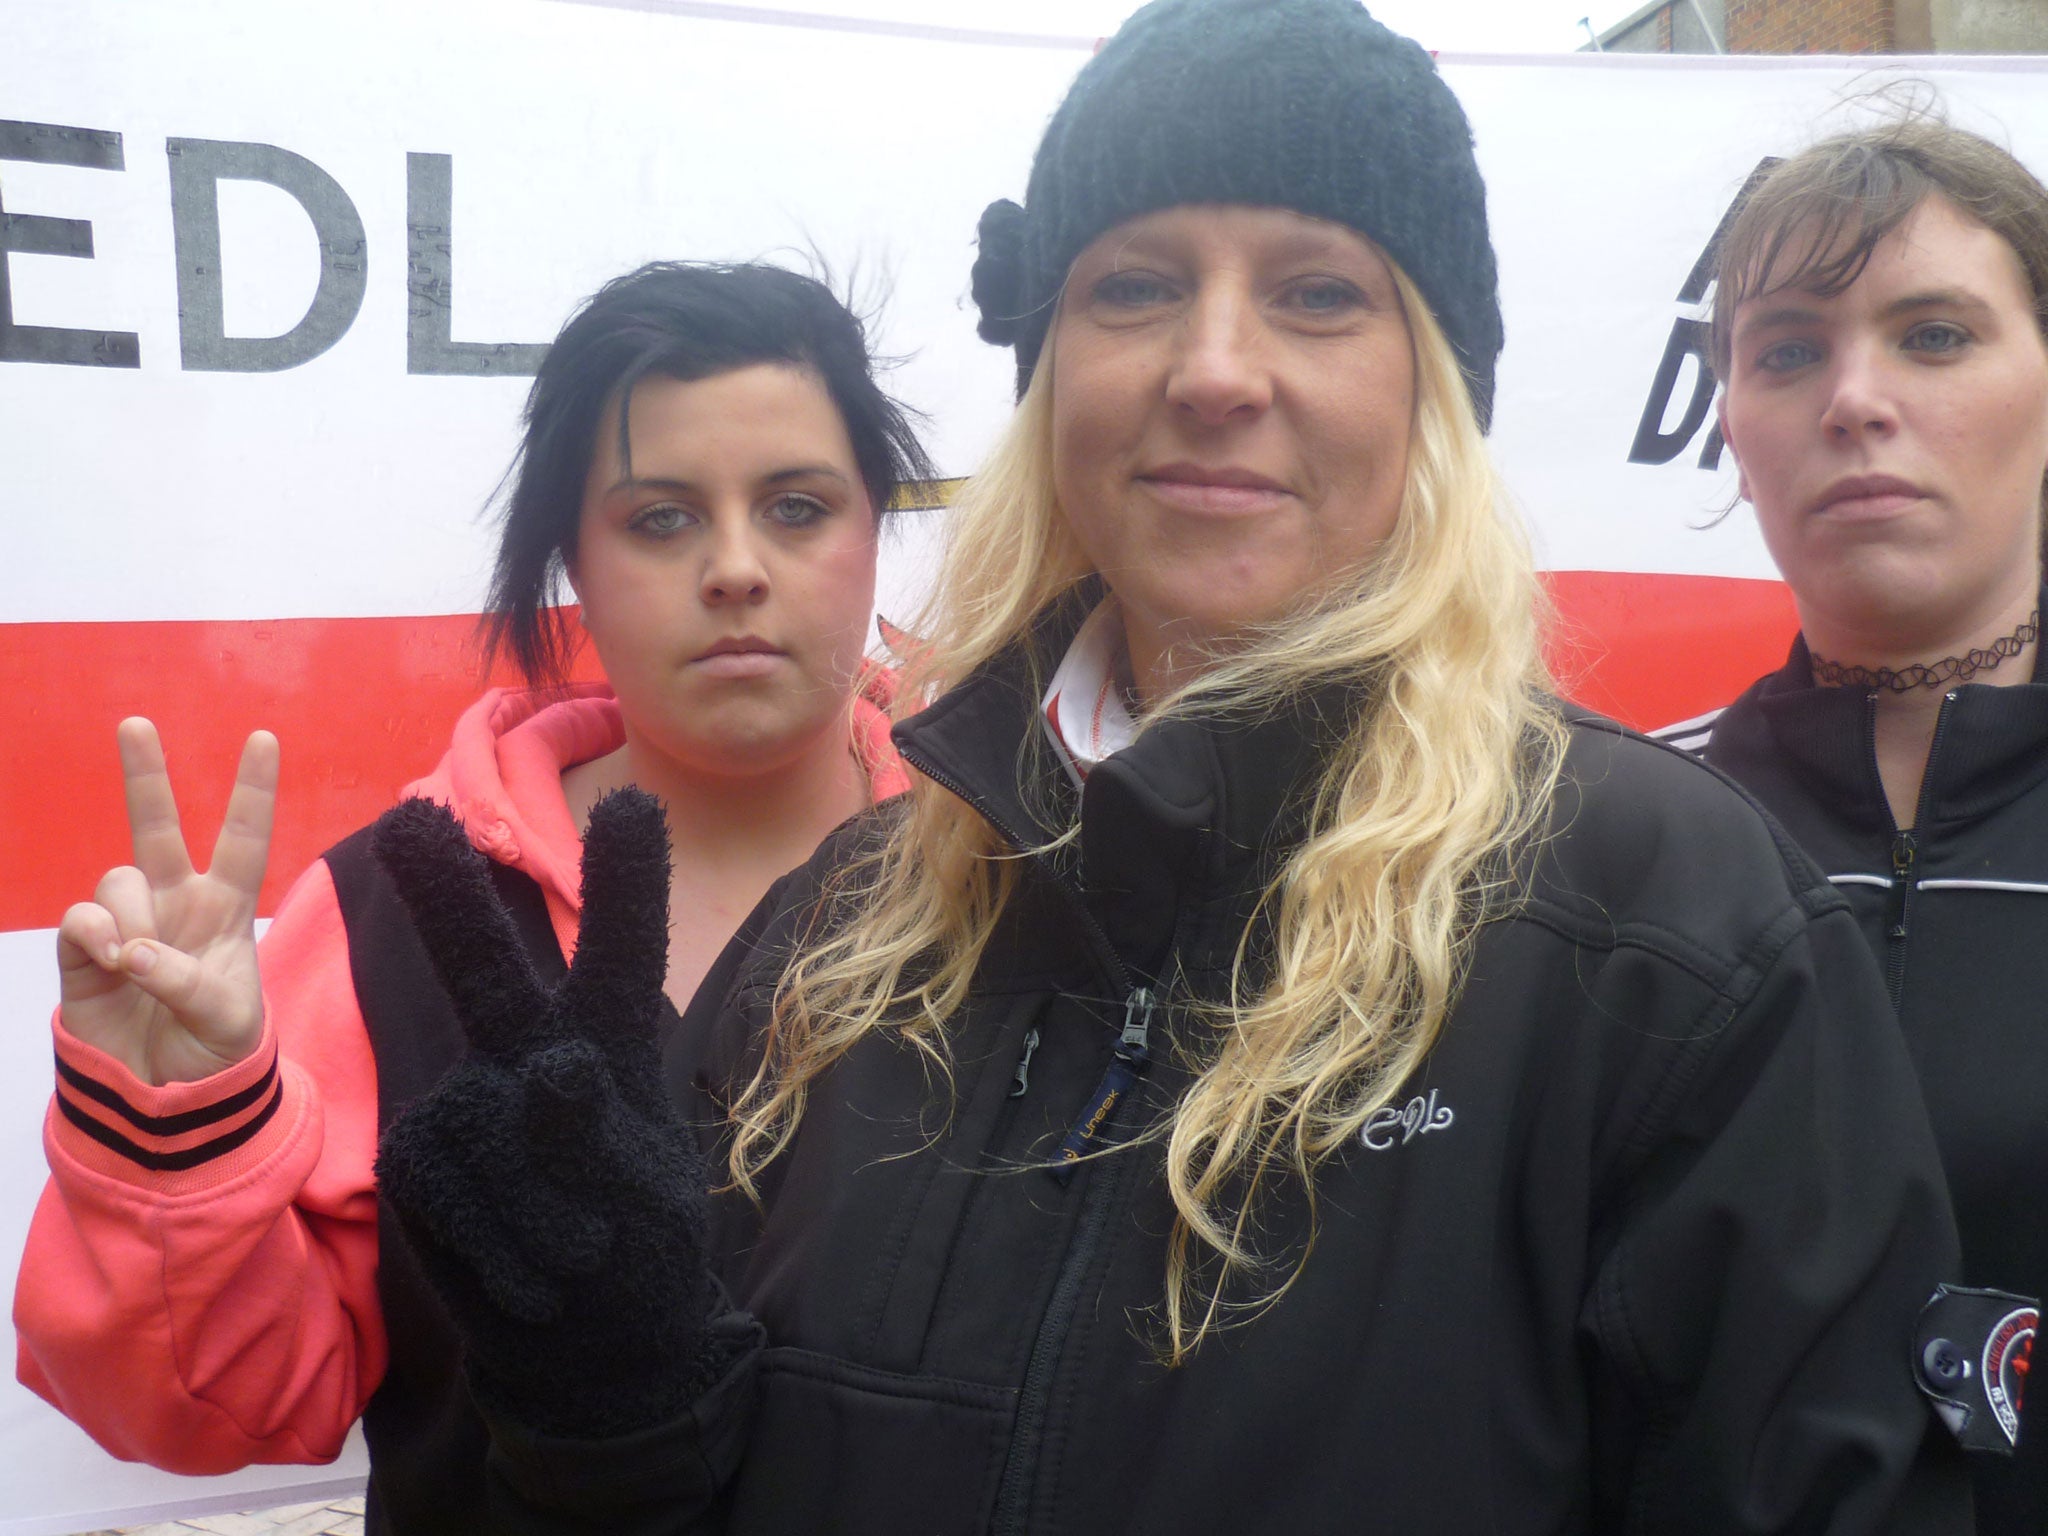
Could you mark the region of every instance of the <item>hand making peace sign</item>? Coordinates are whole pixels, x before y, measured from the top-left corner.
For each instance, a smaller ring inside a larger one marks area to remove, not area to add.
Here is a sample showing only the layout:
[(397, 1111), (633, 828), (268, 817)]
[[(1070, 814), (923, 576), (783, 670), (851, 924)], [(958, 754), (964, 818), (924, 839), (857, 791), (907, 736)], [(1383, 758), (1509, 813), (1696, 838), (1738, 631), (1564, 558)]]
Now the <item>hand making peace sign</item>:
[(470, 1044), (461, 1062), (393, 1121), (380, 1142), (377, 1185), (466, 1343), (470, 1383), (479, 1401), (547, 1434), (596, 1438), (645, 1428), (677, 1413), (724, 1370), (731, 1340), (712, 1329), (718, 1291), (707, 1265), (709, 1177), (693, 1135), (668, 1099), (657, 1041), (668, 947), (669, 848), (662, 806), (632, 787), (604, 796), (591, 811), (583, 850), (583, 907), (577, 948), (566, 977), (551, 987), (536, 974), (482, 857), (445, 806), (409, 799), (379, 818), (371, 844), (405, 905)]
[(69, 907), (59, 924), (60, 1017), (69, 1034), (119, 1060), (141, 1080), (152, 1085), (201, 1079), (225, 1069), (254, 1052), (261, 1038), (264, 1016), (253, 929), (257, 902), (266, 867), (278, 779), (279, 749), (275, 736), (261, 730), (248, 737), (209, 868), (201, 874), (191, 864), (157, 730), (140, 717), (124, 720), (116, 731), (135, 863), (108, 871), (89, 900)]

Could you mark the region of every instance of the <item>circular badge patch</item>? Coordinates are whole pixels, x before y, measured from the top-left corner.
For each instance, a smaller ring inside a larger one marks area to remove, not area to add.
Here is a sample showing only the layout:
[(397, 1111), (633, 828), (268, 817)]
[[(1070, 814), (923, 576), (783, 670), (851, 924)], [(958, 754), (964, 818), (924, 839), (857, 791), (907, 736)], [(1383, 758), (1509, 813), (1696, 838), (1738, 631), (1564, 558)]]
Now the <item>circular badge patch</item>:
[(1987, 1336), (1982, 1364), (1982, 1382), (1987, 1398), (2008, 1441), (2017, 1445), (2020, 1413), (2038, 1317), (2033, 1307), (2012, 1310), (1999, 1320)]

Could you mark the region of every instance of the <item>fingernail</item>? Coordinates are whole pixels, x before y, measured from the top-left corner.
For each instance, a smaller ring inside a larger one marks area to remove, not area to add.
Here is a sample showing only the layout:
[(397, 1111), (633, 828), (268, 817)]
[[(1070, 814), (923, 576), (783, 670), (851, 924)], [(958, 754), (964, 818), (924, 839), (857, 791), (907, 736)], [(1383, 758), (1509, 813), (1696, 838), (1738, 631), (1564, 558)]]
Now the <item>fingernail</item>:
[(146, 975), (156, 967), (158, 957), (153, 947), (147, 944), (137, 944), (130, 950), (127, 960), (127, 969), (132, 973), (138, 975)]
[(121, 962), (121, 949), (118, 944), (110, 942), (103, 947), (101, 954), (101, 964), (108, 969), (119, 969)]

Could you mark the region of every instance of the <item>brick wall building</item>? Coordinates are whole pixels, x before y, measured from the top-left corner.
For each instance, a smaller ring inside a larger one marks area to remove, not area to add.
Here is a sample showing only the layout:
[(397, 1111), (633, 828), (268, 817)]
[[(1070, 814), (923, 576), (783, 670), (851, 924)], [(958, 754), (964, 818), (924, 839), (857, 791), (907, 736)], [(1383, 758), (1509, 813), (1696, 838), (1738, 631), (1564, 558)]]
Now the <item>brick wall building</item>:
[(1895, 0), (1729, 0), (1725, 39), (1729, 51), (1745, 53), (1813, 53), (1846, 54), (1897, 52)]
[(2048, 0), (1651, 0), (1582, 49), (1625, 52), (1825, 53), (1830, 54), (2048, 52)]

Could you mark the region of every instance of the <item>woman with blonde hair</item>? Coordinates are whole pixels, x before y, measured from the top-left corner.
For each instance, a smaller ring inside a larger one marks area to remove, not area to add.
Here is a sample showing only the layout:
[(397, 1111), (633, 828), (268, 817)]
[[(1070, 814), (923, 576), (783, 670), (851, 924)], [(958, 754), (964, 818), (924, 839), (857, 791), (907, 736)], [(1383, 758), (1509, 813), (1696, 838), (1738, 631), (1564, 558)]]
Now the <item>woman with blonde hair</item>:
[[(1758, 795), (1844, 893), (1884, 970), (1949, 1175), (1969, 1282), (2037, 1296), (2048, 1290), (2048, 1226), (2036, 1193), (2048, 1148), (2048, 1034), (2039, 1027), (2048, 963), (2048, 682), (2041, 670), (2042, 551), (2048, 490), (2048, 189), (2006, 150), (1922, 112), (1827, 140), (1786, 159), (1753, 191), (1725, 240), (1713, 331), (1724, 430), (1766, 542), (1796, 599), (1802, 627), (1788, 660), (1708, 724), (1703, 754)], [(1976, 1381), (1993, 1393), (1969, 1428), (1987, 1453), (1974, 1478), (1981, 1530), (2002, 1535), (2048, 1529), (2048, 1430), (2024, 1391), (2037, 1310), (2021, 1297), (1990, 1302), (1984, 1344), (1968, 1351), (1970, 1372), (1930, 1386), (1965, 1399)]]
[[(989, 209), (974, 280), (986, 335), (1017, 350), (1018, 415), (962, 505), (898, 747), (919, 777), (898, 803), (849, 823), (744, 923), (662, 1053), (647, 1032), (663, 883), (630, 800), (597, 813), (579, 968), (553, 993), (492, 964), (490, 892), (431, 807), (394, 811), (378, 844), (400, 887), (441, 920), (425, 935), (475, 1042), (469, 1061), (386, 1137), (382, 1185), (469, 1339), (469, 1377), (494, 1431), (495, 1521), (508, 1530), (1090, 1532), (1383, 1529), (1440, 1532), (1963, 1531), (1968, 1500), (1913, 1382), (1906, 1341), (1955, 1244), (1934, 1151), (1879, 984), (1840, 899), (1714, 774), (1552, 700), (1539, 656), (1531, 560), (1501, 505), (1483, 441), (1502, 336), (1482, 190), (1465, 117), (1426, 54), (1346, 0), (1162, 0), (1140, 12), (1084, 68), (1045, 134), (1024, 202)], [(582, 1128), (561, 1157), (510, 1176), (472, 1145), (491, 1117)], [(601, 1423), (561, 1411), (563, 1380), (611, 1382), (632, 1410)]]

